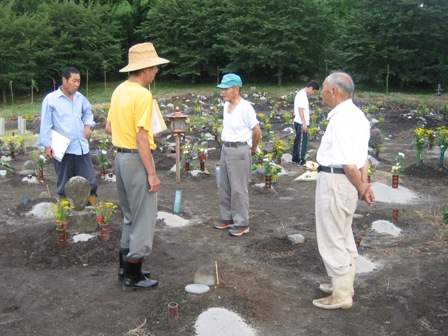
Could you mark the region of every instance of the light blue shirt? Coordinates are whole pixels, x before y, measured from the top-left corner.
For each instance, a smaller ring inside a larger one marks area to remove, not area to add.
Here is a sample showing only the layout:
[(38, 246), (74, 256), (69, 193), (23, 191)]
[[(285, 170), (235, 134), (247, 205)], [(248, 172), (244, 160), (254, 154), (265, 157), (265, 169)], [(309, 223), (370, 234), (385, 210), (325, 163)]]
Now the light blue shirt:
[(43, 101), (41, 112), (41, 117), (40, 136), (37, 145), (45, 147), (51, 146), (51, 129), (53, 128), (72, 139), (67, 149), (66, 153), (70, 154), (81, 155), (89, 153), (89, 141), (83, 137), (84, 126), (94, 127), (95, 124), (91, 110), (91, 104), (81, 93), (75, 92), (73, 96), (73, 102), (63, 94), (60, 87), (57, 90), (47, 95)]

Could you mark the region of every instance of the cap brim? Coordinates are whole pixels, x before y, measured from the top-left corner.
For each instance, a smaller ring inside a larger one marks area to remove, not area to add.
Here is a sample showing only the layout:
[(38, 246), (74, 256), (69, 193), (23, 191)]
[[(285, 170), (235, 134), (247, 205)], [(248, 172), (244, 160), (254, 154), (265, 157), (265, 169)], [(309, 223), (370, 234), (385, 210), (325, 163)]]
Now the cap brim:
[(215, 87), (220, 88), (221, 88), (225, 89), (233, 87), (233, 86), (226, 84), (220, 84)]
[(168, 63), (169, 63), (169, 60), (159, 57), (155, 58), (152, 58), (152, 59), (130, 64), (119, 70), (119, 72), (129, 72), (133, 71), (147, 68)]

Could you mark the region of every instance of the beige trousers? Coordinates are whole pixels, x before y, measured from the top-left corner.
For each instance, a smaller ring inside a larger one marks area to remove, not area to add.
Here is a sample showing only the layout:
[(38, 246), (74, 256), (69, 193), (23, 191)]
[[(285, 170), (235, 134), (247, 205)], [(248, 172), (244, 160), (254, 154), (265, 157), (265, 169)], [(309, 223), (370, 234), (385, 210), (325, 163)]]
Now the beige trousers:
[(320, 172), (317, 179), (315, 203), (316, 223), (316, 229), (318, 248), (328, 274), (331, 277), (339, 277), (350, 272), (350, 258), (357, 258), (357, 250), (352, 231), (352, 222), (358, 199), (357, 191), (344, 174), (337, 174)]

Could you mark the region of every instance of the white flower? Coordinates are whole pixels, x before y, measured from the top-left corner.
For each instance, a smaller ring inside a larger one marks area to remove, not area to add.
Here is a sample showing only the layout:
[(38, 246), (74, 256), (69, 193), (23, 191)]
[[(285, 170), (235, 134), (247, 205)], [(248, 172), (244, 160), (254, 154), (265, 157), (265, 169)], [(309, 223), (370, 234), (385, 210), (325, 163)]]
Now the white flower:
[(40, 155), (39, 158), (41, 160), (45, 163), (46, 161), (46, 157), (44, 155)]
[(405, 154), (401, 152), (399, 152), (398, 155), (402, 157), (405, 157)]
[(102, 150), (102, 152), (101, 153), (105, 155), (107, 154), (107, 151), (106, 150)]

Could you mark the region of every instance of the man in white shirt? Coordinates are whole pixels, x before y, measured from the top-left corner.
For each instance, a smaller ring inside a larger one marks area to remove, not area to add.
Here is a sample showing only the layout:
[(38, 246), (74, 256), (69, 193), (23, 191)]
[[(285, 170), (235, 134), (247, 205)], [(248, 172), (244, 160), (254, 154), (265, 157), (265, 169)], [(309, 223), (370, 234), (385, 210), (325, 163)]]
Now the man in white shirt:
[(369, 163), (368, 158), (368, 146), (370, 134), (370, 124), (365, 115), (352, 101), (354, 85), (350, 76), (343, 72), (336, 72), (331, 74), (325, 79), (321, 93), (324, 105), (333, 108), (328, 115), (329, 122), (317, 153), (317, 161), (319, 165), (315, 201), (316, 223), (316, 233), (319, 252), (332, 283), (319, 285), (321, 290), (332, 295), (324, 298), (313, 300), (315, 306), (326, 309), (351, 308), (353, 300), (354, 291), (353, 286), (355, 275), (355, 260), (357, 256), (357, 250), (352, 231), (352, 222), (358, 199), (362, 199), (371, 206), (374, 204), (374, 194), (367, 180)]
[(317, 81), (311, 80), (306, 86), (306, 87), (300, 90), (296, 95), (294, 103), (294, 126), (296, 135), (295, 135), (292, 158), (292, 161), (300, 165), (304, 165), (306, 163), (305, 159), (305, 155), (307, 150), (308, 136), (307, 134), (310, 117), (308, 96), (317, 94), (319, 89), (319, 85)]
[(249, 101), (245, 100), (241, 97), (242, 80), (237, 74), (227, 74), (223, 76), (222, 82), (217, 87), (221, 89), (221, 97), (225, 101), (223, 115), (223, 128), (221, 136), (223, 146), (221, 150), (219, 192), (221, 220), (213, 224), (216, 229), (229, 229), (230, 236), (240, 236), (249, 232), (249, 194), (248, 189), (251, 165), (251, 155), (257, 153), (261, 132), (255, 111)]

